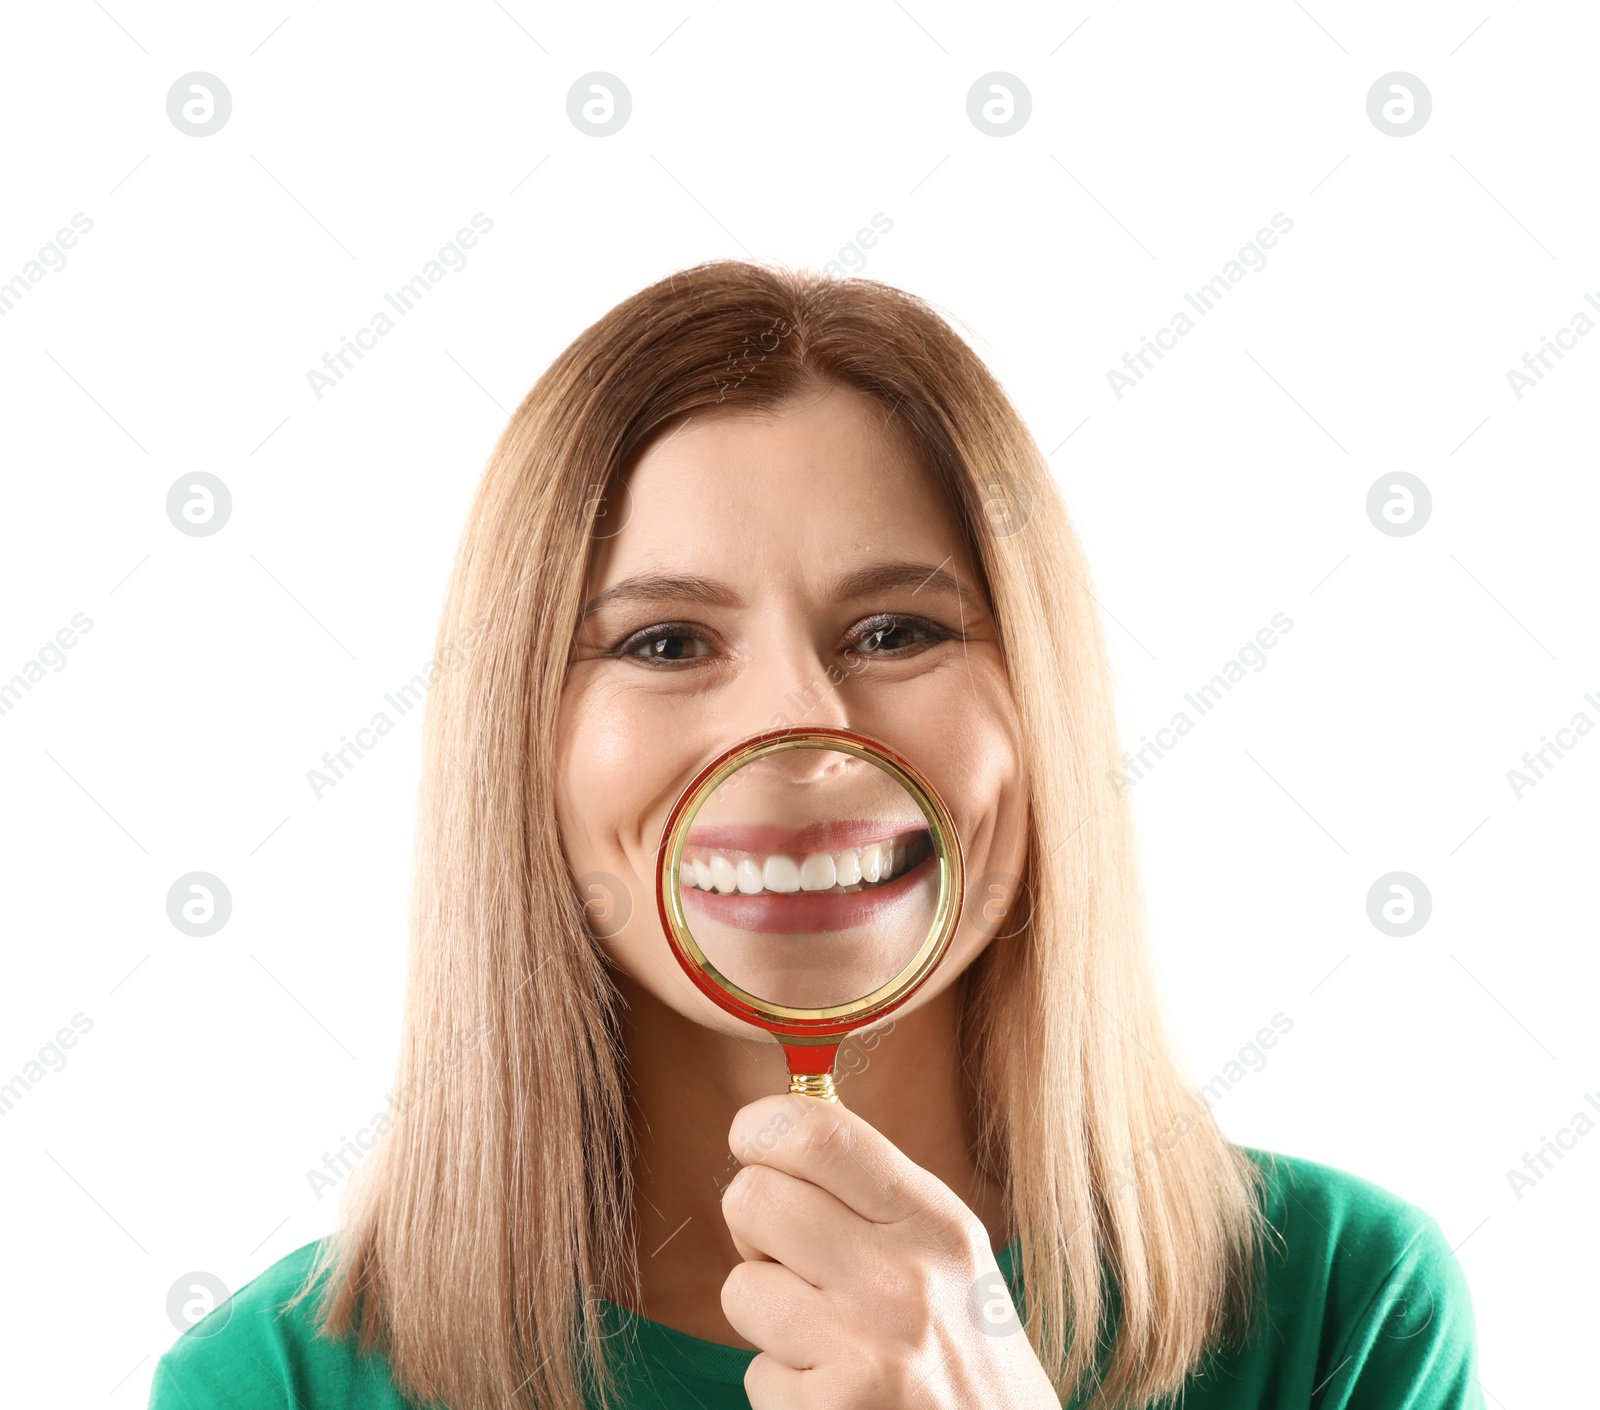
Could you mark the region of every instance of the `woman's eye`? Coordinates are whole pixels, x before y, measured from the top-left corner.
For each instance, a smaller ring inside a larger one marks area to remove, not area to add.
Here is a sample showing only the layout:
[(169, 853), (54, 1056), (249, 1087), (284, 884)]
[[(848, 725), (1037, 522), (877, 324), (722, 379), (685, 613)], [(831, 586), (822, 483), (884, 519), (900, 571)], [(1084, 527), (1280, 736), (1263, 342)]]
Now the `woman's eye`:
[(858, 650), (870, 654), (887, 654), (906, 650), (915, 645), (946, 639), (950, 634), (947, 630), (923, 619), (911, 617), (885, 616), (871, 619), (862, 626)]
[(710, 654), (709, 644), (701, 636), (687, 628), (661, 625), (636, 634), (628, 639), (617, 651), (617, 655), (653, 664), (671, 664)]

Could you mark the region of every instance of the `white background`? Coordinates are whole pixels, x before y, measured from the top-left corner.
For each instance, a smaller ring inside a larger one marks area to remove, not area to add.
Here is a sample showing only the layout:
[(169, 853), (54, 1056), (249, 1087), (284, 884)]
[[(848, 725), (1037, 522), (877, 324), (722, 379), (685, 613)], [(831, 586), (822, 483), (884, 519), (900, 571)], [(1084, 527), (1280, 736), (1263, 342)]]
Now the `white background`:
[[(0, 1082), (81, 1012), (93, 1029), (0, 1120), (8, 1274), (0, 1285), (7, 1402), (137, 1406), (174, 1331), (165, 1301), (179, 1275), (204, 1269), (234, 1288), (332, 1225), (305, 1172), (382, 1107), (396, 1054), (420, 710), (317, 801), (305, 774), (428, 660), (454, 545), (479, 472), (510, 410), (562, 346), (619, 299), (672, 270), (720, 254), (821, 267), (880, 211), (893, 222), (861, 272), (928, 297), (959, 323), (1009, 391), (1051, 461), (1087, 546), (1113, 652), (1126, 739), (1150, 733), (1279, 611), (1294, 629), (1135, 789), (1154, 934), (1176, 1037), (1198, 1084), (1280, 1011), (1294, 1028), (1215, 1108), (1230, 1137), (1353, 1169), (1428, 1209), (1458, 1247), (1476, 1302), (1487, 1403), (1510, 1409), (1592, 1401), (1600, 1130), (1517, 1199), (1506, 1173), (1600, 1093), (1594, 876), (1597, 731), (1517, 799), (1506, 773), (1600, 691), (1595, 621), (1595, 392), (1600, 336), (1586, 338), (1519, 401), (1505, 374), (1600, 292), (1595, 12), (1579, 4), (973, 6), (938, 3), (556, 7), (480, 0), (424, 11), (367, 5), (190, 7), (114, 1), (9, 9), (1, 281), (13, 277), (80, 210), (94, 229), (0, 321), (5, 420), (0, 680), (20, 670), (79, 611), (94, 626), (0, 723), (5, 914)], [(495, 224), (458, 270), (319, 401), (305, 376), (479, 210)], [(1105, 375), (1279, 211), (1294, 229), (1136, 388), (1116, 398)], [(165, 914), (171, 883), (197, 869), (225, 879), (234, 914), (209, 940), (179, 934)], [(233, 517), (215, 537), (186, 538), (165, 517), (168, 487), (201, 470), (228, 484)], [(1411, 537), (1381, 534), (1364, 508), (1373, 481), (1403, 469), (1432, 490), (1432, 518)], [(1434, 907), (1422, 931), (1394, 939), (1368, 921), (1367, 890), (1391, 870), (1421, 877)], [(633, 116), (613, 137), (586, 136), (566, 116), (568, 88), (597, 69), (627, 84)], [(234, 107), (221, 131), (195, 139), (168, 120), (167, 90), (196, 69), (223, 79)], [(1368, 120), (1368, 88), (1396, 69), (1423, 79), (1434, 107), (1420, 132), (1397, 139)], [(1032, 92), (1028, 124), (1000, 139), (968, 120), (967, 90), (998, 69)]]

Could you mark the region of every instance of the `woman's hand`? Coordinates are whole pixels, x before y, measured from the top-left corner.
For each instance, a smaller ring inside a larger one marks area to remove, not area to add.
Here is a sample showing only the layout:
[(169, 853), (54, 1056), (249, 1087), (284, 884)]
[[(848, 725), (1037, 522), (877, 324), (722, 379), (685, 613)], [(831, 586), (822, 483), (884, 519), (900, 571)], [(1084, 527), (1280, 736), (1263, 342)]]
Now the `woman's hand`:
[(722, 1211), (745, 1262), (733, 1269), (722, 1287), (722, 1309), (734, 1329), (762, 1350), (746, 1372), (745, 1388), (755, 1410), (993, 1410), (1060, 1410), (1061, 1404), (1017, 1319), (982, 1222), (950, 1189), (847, 1108), (813, 1098), (788, 1095), (759, 1099), (738, 1111), (730, 1132), (730, 1147), (745, 1166), (725, 1188)]

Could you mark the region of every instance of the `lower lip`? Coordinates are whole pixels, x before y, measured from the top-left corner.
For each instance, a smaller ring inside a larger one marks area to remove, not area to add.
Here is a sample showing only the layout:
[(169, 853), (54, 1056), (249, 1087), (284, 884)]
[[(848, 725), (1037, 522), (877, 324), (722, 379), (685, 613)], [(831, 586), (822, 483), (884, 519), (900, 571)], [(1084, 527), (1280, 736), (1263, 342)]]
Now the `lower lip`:
[(743, 931), (790, 935), (838, 931), (870, 923), (909, 894), (938, 864), (937, 852), (931, 850), (921, 862), (884, 884), (854, 893), (797, 892), (752, 894), (708, 892), (688, 887), (680, 887), (686, 910), (699, 912), (710, 919)]

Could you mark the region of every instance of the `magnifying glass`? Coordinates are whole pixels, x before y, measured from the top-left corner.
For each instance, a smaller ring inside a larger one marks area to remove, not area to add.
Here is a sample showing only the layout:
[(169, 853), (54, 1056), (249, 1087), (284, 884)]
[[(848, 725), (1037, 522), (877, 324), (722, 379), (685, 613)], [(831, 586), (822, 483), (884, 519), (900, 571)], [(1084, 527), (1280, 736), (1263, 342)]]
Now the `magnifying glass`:
[(876, 738), (844, 730), (799, 726), (749, 736), (708, 763), (682, 793), (667, 820), (657, 863), (658, 910), (674, 955), (695, 985), (722, 1009), (775, 1035), (787, 1054), (791, 1092), (835, 1101), (834, 1062), (841, 1039), (902, 1005), (930, 975), (947, 950), (961, 914), (964, 882), (962, 850), (953, 817), (933, 786), (911, 763)]

